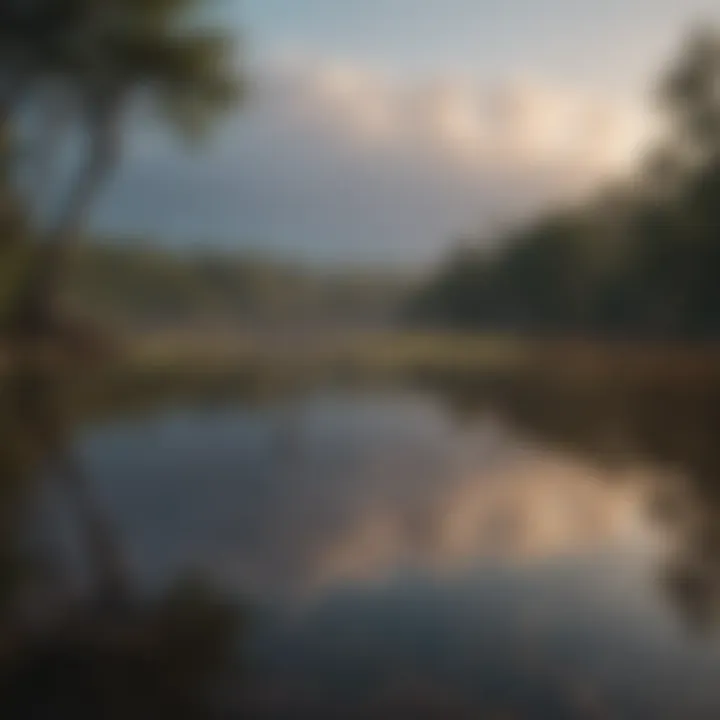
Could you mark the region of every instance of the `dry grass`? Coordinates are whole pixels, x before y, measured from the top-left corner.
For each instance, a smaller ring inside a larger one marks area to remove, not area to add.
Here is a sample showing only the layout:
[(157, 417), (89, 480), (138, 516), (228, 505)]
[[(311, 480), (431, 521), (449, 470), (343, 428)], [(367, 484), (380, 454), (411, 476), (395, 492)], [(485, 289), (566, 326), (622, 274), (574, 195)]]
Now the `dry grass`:
[[(184, 372), (208, 375), (251, 370), (318, 377), (335, 374), (390, 375), (424, 372), (465, 375), (505, 373), (528, 373), (569, 380), (648, 382), (681, 380), (703, 382), (720, 380), (720, 343), (696, 345), (645, 343), (614, 343), (567, 340), (540, 341), (520, 338), (448, 333), (383, 332), (264, 335), (230, 332), (195, 332), (128, 336), (117, 343), (113, 357), (102, 357), (102, 364), (132, 371), (149, 371), (155, 374)], [(42, 365), (67, 364), (52, 347), (38, 347), (30, 354), (34, 363)], [(19, 355), (0, 344), (0, 372), (12, 365), (11, 359)], [(93, 365), (94, 357), (72, 357), (69, 366), (85, 368)]]
[(149, 366), (156, 368), (182, 367), (208, 371), (252, 367), (311, 372), (349, 372), (389, 374), (419, 371), (441, 371), (455, 373), (529, 372), (570, 378), (634, 380), (691, 379), (720, 379), (720, 344), (689, 345), (646, 343), (611, 343), (568, 340), (538, 341), (517, 338), (444, 333), (368, 332), (329, 335), (269, 337), (229, 334), (154, 337), (126, 343), (124, 362), (136, 367)]

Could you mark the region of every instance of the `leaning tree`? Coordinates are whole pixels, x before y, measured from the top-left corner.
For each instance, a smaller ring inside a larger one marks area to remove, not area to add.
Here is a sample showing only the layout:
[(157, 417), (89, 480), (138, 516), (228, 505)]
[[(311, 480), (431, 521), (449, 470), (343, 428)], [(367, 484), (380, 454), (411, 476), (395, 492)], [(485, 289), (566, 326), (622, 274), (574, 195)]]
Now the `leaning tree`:
[(54, 325), (69, 263), (97, 196), (119, 161), (129, 124), (160, 121), (184, 138), (195, 136), (243, 97), (243, 81), (233, 36), (212, 26), (213, 8), (210, 0), (1, 0), (0, 15), (0, 160), (11, 167), (8, 180), (26, 208), (33, 256), (17, 316), (22, 328), (41, 331)]

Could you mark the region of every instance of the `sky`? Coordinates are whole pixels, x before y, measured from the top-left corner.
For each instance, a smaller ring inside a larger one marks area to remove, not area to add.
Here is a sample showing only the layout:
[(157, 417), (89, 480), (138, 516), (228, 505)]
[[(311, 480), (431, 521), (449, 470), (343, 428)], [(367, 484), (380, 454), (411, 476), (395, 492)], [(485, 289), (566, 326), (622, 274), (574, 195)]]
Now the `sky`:
[(577, 200), (629, 173), (643, 153), (654, 126), (651, 88), (691, 27), (707, 20), (720, 21), (720, 3), (703, 0), (350, 0), (217, 0), (213, 18), (242, 40), (242, 60), (252, 85), (247, 103), (224, 120), (212, 141), (189, 152), (155, 131), (134, 128), (121, 169), (98, 208), (95, 225), (104, 232), (152, 236), (174, 245), (214, 245), (321, 263), (420, 264), (437, 260), (458, 240), (468, 236), (487, 237), (546, 208)]

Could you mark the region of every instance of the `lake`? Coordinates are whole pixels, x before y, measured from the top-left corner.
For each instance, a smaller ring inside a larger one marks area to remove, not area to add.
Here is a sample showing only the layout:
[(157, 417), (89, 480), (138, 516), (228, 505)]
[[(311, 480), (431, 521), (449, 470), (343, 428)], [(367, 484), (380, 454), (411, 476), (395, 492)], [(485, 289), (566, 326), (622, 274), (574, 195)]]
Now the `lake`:
[[(173, 616), (183, 641), (174, 638), (164, 666), (188, 686), (223, 652), (211, 698), (227, 717), (638, 718), (712, 718), (720, 716), (720, 637), (715, 628), (720, 615), (720, 390), (690, 384), (603, 386), (529, 378), (468, 379), (445, 377), (390, 383), (324, 383), (250, 394), (247, 388), (153, 394), (116, 392), (110, 401), (96, 389), (85, 403), (74, 403), (75, 385), (47, 403), (35, 380), (5, 394), (3, 467), (9, 479), (0, 526), (7, 556), (42, 557), (41, 569), (21, 591), (7, 583), (4, 628), (19, 626), (10, 609), (35, 628), (33, 644), (55, 642), (57, 626), (72, 627), (48, 661), (25, 663), (24, 640), (4, 655), (15, 709), (28, 700), (18, 686), (56, 676), (69, 644), (74, 660), (91, 647), (92, 664), (112, 658), (112, 677), (132, 674), (113, 663), (126, 649), (126, 639), (98, 656), (97, 639), (121, 593), (147, 628)], [(62, 683), (78, 683), (76, 703), (98, 702), (85, 665)], [(157, 600), (179, 585), (205, 609), (193, 616), (190, 604)], [(208, 622), (208, 607), (236, 614), (235, 622)], [(169, 631), (144, 656), (161, 659)], [(198, 668), (187, 670), (177, 658), (196, 655)]]

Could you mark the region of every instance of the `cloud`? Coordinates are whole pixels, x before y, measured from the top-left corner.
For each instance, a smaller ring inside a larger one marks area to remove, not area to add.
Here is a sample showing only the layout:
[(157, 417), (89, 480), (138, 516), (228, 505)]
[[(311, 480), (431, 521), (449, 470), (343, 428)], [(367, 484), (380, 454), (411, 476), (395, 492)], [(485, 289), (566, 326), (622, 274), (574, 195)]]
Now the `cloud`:
[[(250, 520), (233, 524), (233, 540), (212, 548), (210, 565), (226, 581), (276, 597), (313, 600), (342, 587), (382, 584), (403, 568), (439, 576), (453, 576), (483, 561), (524, 566), (601, 551), (610, 547), (637, 547), (639, 538), (654, 548), (654, 533), (645, 513), (647, 494), (657, 475), (642, 467), (627, 468), (626, 472), (605, 471), (560, 455), (527, 447), (490, 420), (463, 434), (426, 403), (418, 402), (405, 407), (390, 409), (384, 418), (370, 407), (344, 415), (338, 406), (331, 407), (333, 425), (326, 425), (328, 408), (317, 408), (299, 430), (292, 451), (278, 457), (269, 489), (243, 509)], [(382, 441), (393, 432), (393, 444)], [(333, 447), (332, 460), (327, 457), (327, 447)]]
[(437, 163), (482, 172), (492, 169), (523, 173), (538, 166), (557, 173), (560, 184), (567, 176), (581, 173), (593, 177), (600, 173), (621, 169), (629, 162), (641, 135), (641, 124), (628, 108), (619, 108), (576, 92), (529, 79), (513, 81), (488, 89), (476, 87), (472, 82), (449, 78), (405, 86), (394, 84), (380, 74), (334, 64), (297, 67), (289, 71), (298, 80), (290, 86), (297, 92), (292, 107), (314, 108), (308, 119), (339, 133), (350, 143), (362, 145), (370, 151), (393, 150), (416, 157), (425, 155)]
[(544, 204), (578, 196), (600, 180), (626, 171), (647, 133), (642, 114), (636, 109), (536, 79), (513, 80), (488, 88), (457, 76), (405, 82), (369, 69), (336, 62), (293, 59), (258, 71), (252, 100), (203, 156), (181, 157), (160, 138), (140, 140), (100, 215), (106, 225), (169, 235), (267, 243), (267, 247), (332, 259), (415, 259), (432, 257), (453, 237), (496, 221), (528, 213)]

